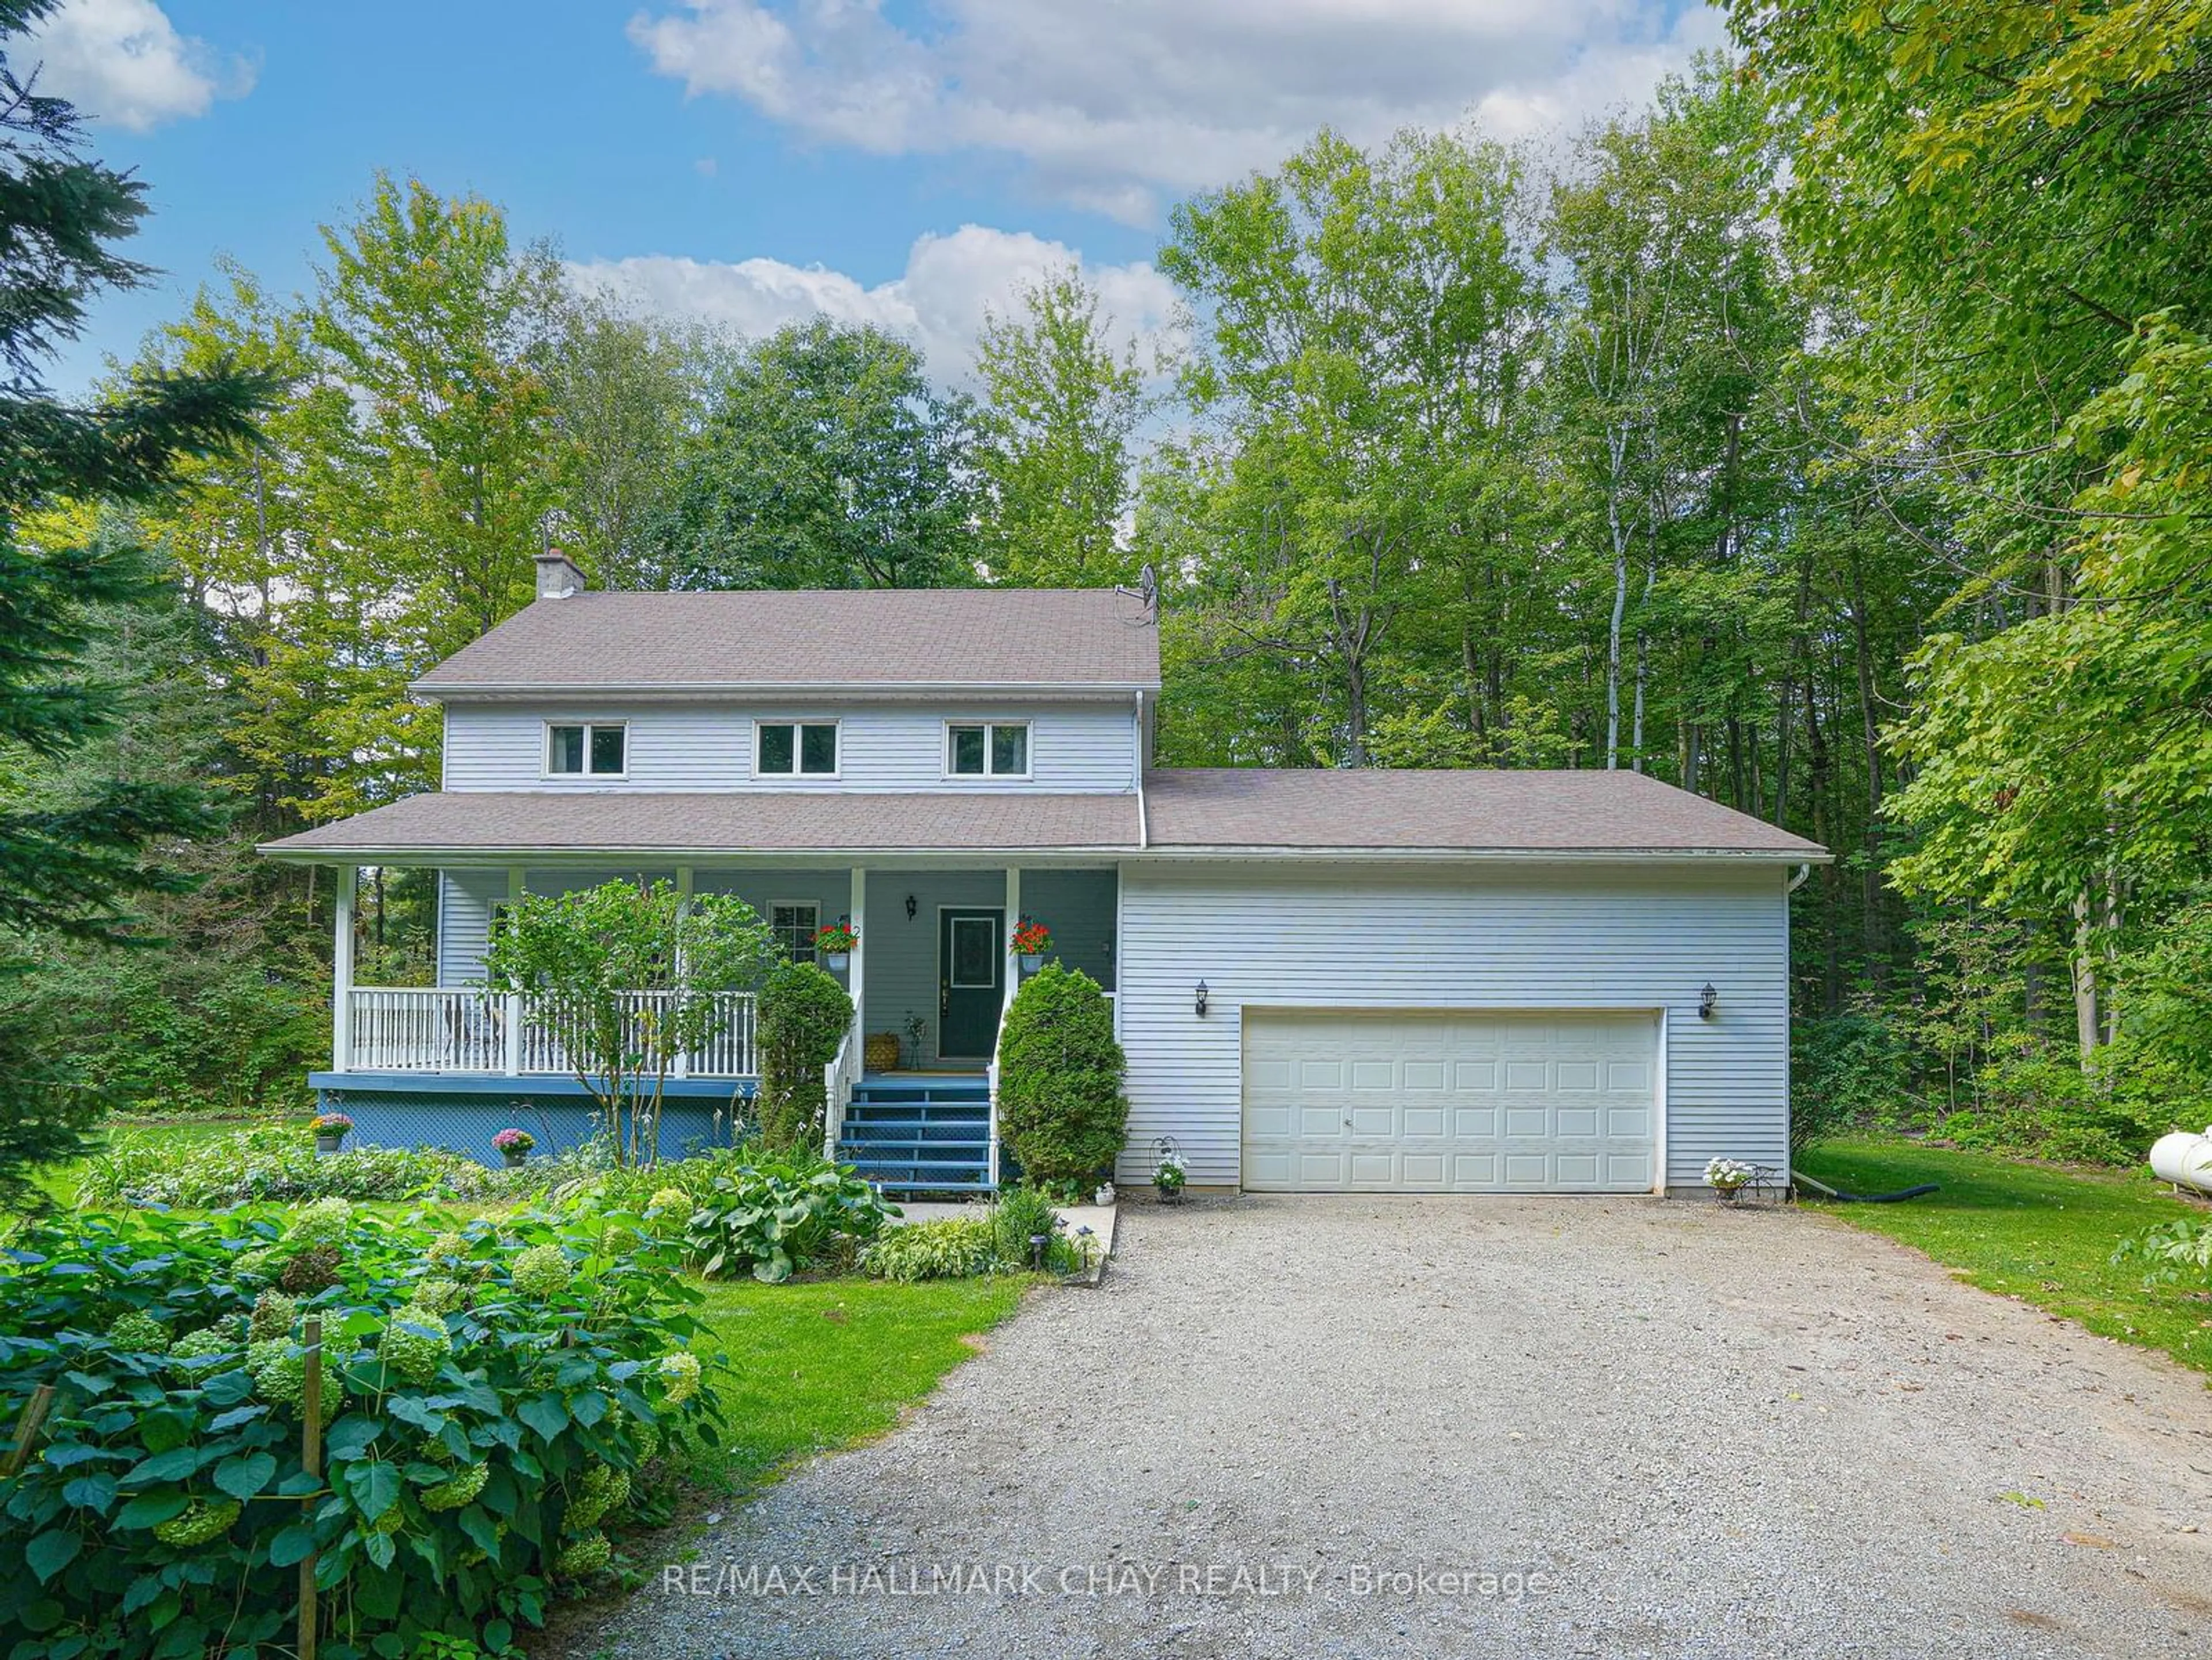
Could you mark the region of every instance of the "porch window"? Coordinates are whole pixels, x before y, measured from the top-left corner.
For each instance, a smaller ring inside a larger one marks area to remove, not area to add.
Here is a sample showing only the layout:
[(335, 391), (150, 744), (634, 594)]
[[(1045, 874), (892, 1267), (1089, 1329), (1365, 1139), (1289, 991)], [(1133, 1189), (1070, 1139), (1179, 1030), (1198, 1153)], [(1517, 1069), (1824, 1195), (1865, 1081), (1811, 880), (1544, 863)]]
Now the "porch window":
[(550, 724), (547, 728), (547, 772), (551, 775), (620, 776), (626, 771), (626, 725), (622, 723), (592, 724)]
[(838, 727), (836, 723), (763, 722), (757, 725), (757, 771), (768, 775), (835, 775), (838, 770)]
[(955, 723), (947, 726), (947, 771), (954, 776), (1026, 776), (1029, 773), (1029, 724), (1025, 722)]
[(819, 906), (812, 903), (793, 902), (769, 905), (769, 927), (781, 950), (794, 963), (814, 963), (818, 960), (814, 941), (819, 925)]

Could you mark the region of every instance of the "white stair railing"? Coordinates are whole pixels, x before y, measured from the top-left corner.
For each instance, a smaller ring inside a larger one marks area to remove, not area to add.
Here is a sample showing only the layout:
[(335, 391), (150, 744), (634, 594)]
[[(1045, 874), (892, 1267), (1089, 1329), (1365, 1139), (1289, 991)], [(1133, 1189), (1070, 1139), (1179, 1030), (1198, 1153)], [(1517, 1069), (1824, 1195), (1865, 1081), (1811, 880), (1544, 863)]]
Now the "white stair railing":
[(1000, 1052), (1002, 1045), (1006, 1017), (1012, 1006), (1011, 1000), (1002, 1005), (990, 1060), (986, 1069), (988, 1125), (988, 1182), (994, 1191), (1000, 1184), (1000, 1145), (999, 1104), (1000, 1065)]
[(825, 1110), (823, 1156), (836, 1160), (843, 1126), (861, 1068), (864, 1054), (864, 1040), (860, 1029), (860, 1018), (857, 1010), (853, 1022), (845, 1033), (835, 1057), (824, 1068)]

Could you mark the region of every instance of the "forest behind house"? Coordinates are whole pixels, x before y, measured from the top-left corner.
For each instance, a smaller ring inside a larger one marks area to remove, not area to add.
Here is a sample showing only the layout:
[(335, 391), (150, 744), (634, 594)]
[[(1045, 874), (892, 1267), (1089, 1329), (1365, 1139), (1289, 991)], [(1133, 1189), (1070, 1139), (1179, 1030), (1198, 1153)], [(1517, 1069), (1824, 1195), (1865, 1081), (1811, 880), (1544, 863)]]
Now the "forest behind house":
[[(1075, 270), (1042, 279), (986, 328), (972, 377), (882, 331), (821, 319), (751, 340), (641, 314), (568, 282), (554, 247), (520, 242), (496, 204), (390, 176), (323, 230), (313, 292), (279, 295), (237, 269), (114, 371), (112, 399), (167, 371), (244, 368), (266, 389), (259, 444), (217, 447), (163, 497), (131, 505), (51, 495), (12, 525), (19, 553), (138, 546), (159, 569), (155, 593), (100, 612), (82, 672), (125, 694), (94, 740), (49, 754), (0, 745), (0, 807), (51, 812), (117, 778), (206, 793), (223, 828), (159, 849), (179, 880), (143, 897), (126, 947), (29, 925), (0, 937), (0, 1036), (31, 1072), (122, 1111), (166, 1114), (297, 1105), (329, 1036), (330, 875), (258, 860), (253, 843), (437, 786), (440, 721), (408, 682), (531, 599), (532, 554), (557, 543), (602, 587), (661, 588), (1110, 584), (1158, 574), (1165, 671), (1158, 759), (1169, 766), (1634, 768), (1818, 840), (1836, 854), (1795, 896), (1796, 1104), (1807, 1133), (1853, 1120), (2057, 1158), (2132, 1160), (2155, 1133), (2212, 1118), (2212, 4), (1736, 4), (1733, 46), (1638, 108), (1540, 148), (1422, 131), (1368, 149), (1325, 131), (1273, 169), (1176, 207), (1158, 258), (1188, 303), (1187, 330), (1135, 344)], [(361, 980), (407, 984), (431, 971), (426, 873), (364, 873)]]

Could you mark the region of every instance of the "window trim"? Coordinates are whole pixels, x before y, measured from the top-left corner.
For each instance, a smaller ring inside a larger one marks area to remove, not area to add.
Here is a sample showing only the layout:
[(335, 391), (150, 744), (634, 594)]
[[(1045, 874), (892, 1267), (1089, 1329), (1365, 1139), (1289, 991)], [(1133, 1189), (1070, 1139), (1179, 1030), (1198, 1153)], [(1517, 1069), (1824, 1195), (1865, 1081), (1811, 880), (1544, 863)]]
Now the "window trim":
[[(1018, 781), (1033, 780), (1035, 769), (1035, 723), (1033, 718), (999, 719), (958, 719), (948, 717), (944, 721), (940, 756), (943, 779), (965, 784), (999, 781)], [(957, 729), (981, 727), (984, 733), (985, 770), (981, 773), (957, 772), (954, 769), (953, 734)], [(1024, 768), (1018, 772), (994, 770), (993, 729), (1014, 727), (1023, 727)]]
[[(844, 754), (842, 729), (842, 717), (753, 717), (748, 759), (748, 775), (757, 780), (796, 782), (841, 780)], [(829, 727), (833, 730), (836, 766), (828, 772), (806, 772), (799, 769), (803, 751), (802, 728), (808, 727)], [(761, 732), (764, 727), (787, 726), (793, 729), (793, 771), (774, 772), (763, 769), (760, 763)]]
[[(630, 722), (626, 719), (612, 721), (568, 720), (545, 719), (542, 723), (541, 777), (550, 781), (625, 780), (629, 776), (628, 731)], [(623, 767), (618, 771), (595, 771), (591, 769), (593, 731), (609, 729), (619, 729), (623, 734)], [(584, 769), (576, 771), (557, 770), (553, 767), (552, 733), (556, 729), (579, 728), (584, 733), (582, 756)]]
[(818, 899), (790, 898), (771, 898), (767, 903), (767, 918), (772, 933), (775, 928), (775, 913), (780, 909), (811, 911), (815, 916), (813, 925), (808, 931), (807, 948), (809, 955), (803, 958), (793, 954), (791, 960), (795, 963), (804, 961), (820, 966), (823, 953), (813, 946), (813, 938), (823, 925), (822, 917), (823, 907)]

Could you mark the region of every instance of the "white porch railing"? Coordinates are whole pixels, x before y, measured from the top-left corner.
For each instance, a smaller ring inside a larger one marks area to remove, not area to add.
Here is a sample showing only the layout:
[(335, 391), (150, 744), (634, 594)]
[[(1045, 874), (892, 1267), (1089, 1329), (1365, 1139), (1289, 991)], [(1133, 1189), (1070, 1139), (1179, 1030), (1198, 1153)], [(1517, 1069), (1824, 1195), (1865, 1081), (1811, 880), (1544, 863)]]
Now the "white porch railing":
[[(337, 1057), (340, 1071), (446, 1072), (519, 1075), (573, 1075), (574, 1026), (560, 1020), (537, 999), (470, 988), (356, 988), (349, 995), (349, 1052)], [(706, 1043), (676, 1059), (672, 1075), (718, 1079), (757, 1076), (756, 1000), (750, 993), (715, 993), (716, 1019)], [(622, 993), (626, 1044), (648, 1049), (650, 1025), (677, 994), (664, 990)]]
[(835, 1057), (824, 1068), (825, 1110), (823, 1157), (835, 1160), (837, 1154), (842, 1128), (863, 1066), (865, 1046), (857, 1006), (854, 1019), (844, 1036)]

